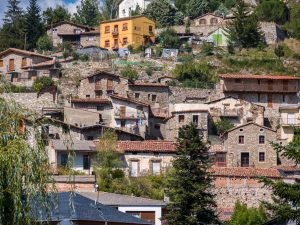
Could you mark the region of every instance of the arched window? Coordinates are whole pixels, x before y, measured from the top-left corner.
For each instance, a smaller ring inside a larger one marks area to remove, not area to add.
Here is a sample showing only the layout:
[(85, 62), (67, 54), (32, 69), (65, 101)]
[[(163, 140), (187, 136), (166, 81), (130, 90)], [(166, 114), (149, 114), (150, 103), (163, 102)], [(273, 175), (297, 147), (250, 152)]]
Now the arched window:
[(206, 19), (200, 19), (199, 24), (202, 25), (206, 25), (207, 24)]
[(216, 18), (211, 18), (210, 20), (210, 24), (213, 25), (219, 24), (218, 23), (218, 19)]

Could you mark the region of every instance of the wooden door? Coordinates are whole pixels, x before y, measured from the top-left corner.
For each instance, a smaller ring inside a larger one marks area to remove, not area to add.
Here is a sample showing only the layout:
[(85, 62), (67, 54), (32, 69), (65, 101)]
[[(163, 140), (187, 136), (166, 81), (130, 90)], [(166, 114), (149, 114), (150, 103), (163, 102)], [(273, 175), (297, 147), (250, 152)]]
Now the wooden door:
[(249, 160), (250, 156), (249, 158), (249, 153), (241, 153), (241, 167), (249, 167)]
[(124, 118), (126, 115), (126, 106), (121, 106), (120, 109), (120, 117)]
[(15, 69), (14, 59), (10, 59), (9, 62), (9, 71), (14, 71)]
[(272, 108), (273, 106), (272, 98), (272, 94), (268, 94), (267, 101), (267, 107)]
[(107, 82), (107, 90), (113, 90), (113, 80), (112, 79), (108, 79)]
[(22, 68), (27, 66), (27, 58), (22, 58), (22, 65), (21, 66)]

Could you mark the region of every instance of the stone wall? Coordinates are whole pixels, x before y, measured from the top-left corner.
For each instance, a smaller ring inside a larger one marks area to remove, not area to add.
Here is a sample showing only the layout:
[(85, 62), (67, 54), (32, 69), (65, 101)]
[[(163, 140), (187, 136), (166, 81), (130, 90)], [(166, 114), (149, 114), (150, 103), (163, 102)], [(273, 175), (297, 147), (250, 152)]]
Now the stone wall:
[(37, 93), (5, 93), (0, 95), (0, 97), (2, 97), (6, 99), (6, 100), (10, 100), (14, 101), (24, 107), (42, 114), (42, 109), (46, 107), (61, 107), (55, 102), (56, 96), (52, 96), (54, 95), (50, 93), (45, 93), (40, 95), (39, 97)]
[(264, 34), (266, 43), (269, 44), (275, 44), (279, 41), (283, 40), (286, 36), (282, 30), (273, 22), (261, 22), (260, 25), (261, 25), (261, 29)]

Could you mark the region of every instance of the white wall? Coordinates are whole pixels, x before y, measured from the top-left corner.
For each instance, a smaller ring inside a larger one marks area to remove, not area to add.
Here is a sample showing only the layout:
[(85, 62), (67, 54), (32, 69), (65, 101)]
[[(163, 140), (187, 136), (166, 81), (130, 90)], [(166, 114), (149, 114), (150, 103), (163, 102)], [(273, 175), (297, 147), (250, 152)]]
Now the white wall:
[(135, 207), (118, 207), (118, 210), (125, 213), (130, 211), (134, 212), (139, 211), (137, 212), (148, 211), (154, 211), (155, 213), (155, 225), (160, 225), (162, 224), (160, 219), (162, 216), (162, 210), (160, 206), (154, 206), (150, 207), (142, 206), (137, 206)]

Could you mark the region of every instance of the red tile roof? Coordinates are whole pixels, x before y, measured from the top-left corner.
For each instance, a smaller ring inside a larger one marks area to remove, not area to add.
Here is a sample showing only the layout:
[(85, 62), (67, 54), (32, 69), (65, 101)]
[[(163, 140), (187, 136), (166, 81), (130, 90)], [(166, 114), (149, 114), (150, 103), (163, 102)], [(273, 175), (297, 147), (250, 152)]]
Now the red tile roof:
[(281, 166), (273, 167), (279, 170), (282, 170), (284, 172), (296, 172), (300, 171), (300, 166), (296, 165), (298, 166)]
[(164, 84), (158, 83), (135, 83), (133, 84), (129, 84), (129, 86), (137, 86), (152, 87), (167, 87), (169, 86)]
[(281, 177), (280, 173), (277, 169), (273, 168), (265, 168), (239, 167), (213, 167), (208, 170), (216, 176), (236, 177), (257, 177), (262, 176), (272, 178), (279, 178)]
[(48, 60), (50, 61), (43, 62), (36, 64), (31, 65), (23, 67), (21, 68), (37, 68), (50, 66), (54, 66), (55, 62), (54, 60)]
[(0, 57), (7, 54), (15, 52), (13, 53), (15, 53), (23, 55), (30, 56), (30, 57), (35, 56), (45, 58), (51, 60), (53, 60), (53, 57), (48, 56), (37, 53), (24, 50), (13, 48), (9, 48), (1, 52), (0, 53)]
[(240, 74), (220, 74), (219, 77), (225, 79), (263, 79), (280, 80), (300, 80), (300, 77), (287, 76), (283, 76), (267, 75), (256, 75), (248, 74), (244, 75)]
[(153, 152), (172, 153), (176, 153), (176, 146), (175, 142), (167, 141), (119, 141), (118, 144), (118, 149), (125, 152)]
[(108, 104), (112, 103), (107, 99), (95, 98), (84, 98), (86, 99), (78, 98), (73, 98), (72, 100), (71, 98), (71, 103), (99, 103)]

